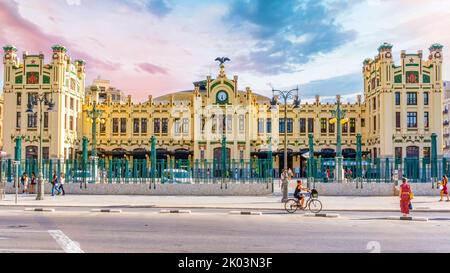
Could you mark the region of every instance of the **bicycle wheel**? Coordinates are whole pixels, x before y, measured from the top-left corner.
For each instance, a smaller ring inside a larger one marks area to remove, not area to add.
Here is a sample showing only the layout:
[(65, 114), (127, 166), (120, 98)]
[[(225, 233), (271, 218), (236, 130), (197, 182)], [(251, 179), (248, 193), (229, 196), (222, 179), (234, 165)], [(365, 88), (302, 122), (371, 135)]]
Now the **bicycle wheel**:
[(308, 206), (309, 210), (314, 213), (319, 213), (322, 209), (322, 203), (317, 199), (313, 199), (309, 202)]
[(293, 199), (288, 199), (285, 203), (285, 210), (289, 213), (294, 213), (298, 208), (297, 201)]

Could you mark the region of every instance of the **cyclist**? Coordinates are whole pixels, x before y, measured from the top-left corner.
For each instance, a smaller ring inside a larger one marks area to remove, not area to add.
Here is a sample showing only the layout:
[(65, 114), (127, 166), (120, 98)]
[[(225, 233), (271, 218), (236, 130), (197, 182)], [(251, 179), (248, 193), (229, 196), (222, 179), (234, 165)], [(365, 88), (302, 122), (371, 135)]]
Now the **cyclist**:
[(300, 209), (304, 210), (304, 206), (305, 194), (301, 192), (303, 190), (308, 192), (308, 194), (310, 193), (310, 189), (302, 186), (302, 182), (301, 180), (297, 180), (297, 185), (295, 189), (294, 196), (299, 201), (297, 201), (300, 206)]

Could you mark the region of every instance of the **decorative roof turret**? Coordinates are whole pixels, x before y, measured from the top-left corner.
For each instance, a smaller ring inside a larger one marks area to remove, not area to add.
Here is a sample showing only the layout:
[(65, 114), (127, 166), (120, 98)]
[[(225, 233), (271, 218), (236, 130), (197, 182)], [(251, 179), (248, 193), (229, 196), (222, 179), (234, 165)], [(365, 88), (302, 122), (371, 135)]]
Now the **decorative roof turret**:
[(4, 51), (7, 52), (17, 52), (17, 48), (13, 45), (5, 45), (3, 48)]
[(390, 51), (392, 49), (393, 45), (386, 42), (383, 43), (383, 44), (379, 46), (378, 50), (379, 52), (384, 51)]
[(66, 53), (67, 51), (66, 47), (62, 46), (63, 45), (55, 44), (57, 45), (53, 45), (52, 48), (53, 52), (61, 52)]
[(438, 43), (434, 43), (434, 44), (430, 46), (429, 50), (431, 51), (436, 50), (441, 50), (443, 47), (443, 45)]

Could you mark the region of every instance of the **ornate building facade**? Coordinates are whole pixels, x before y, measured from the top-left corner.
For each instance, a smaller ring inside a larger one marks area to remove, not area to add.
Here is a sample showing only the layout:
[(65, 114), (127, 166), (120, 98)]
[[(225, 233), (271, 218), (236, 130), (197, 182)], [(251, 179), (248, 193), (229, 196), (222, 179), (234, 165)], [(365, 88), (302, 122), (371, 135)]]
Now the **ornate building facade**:
[[(133, 104), (131, 96), (115, 100), (108, 94), (109, 82), (94, 82), (84, 95), (84, 61), (72, 62), (64, 47), (54, 46), (53, 61), (45, 66), (42, 55), (24, 55), (23, 61), (18, 61), (15, 47), (4, 47), (5, 82), (4, 87), (5, 113), (4, 132), (4, 150), (12, 156), (14, 149), (14, 140), (18, 135), (24, 136), (23, 155), (34, 156), (28, 150), (37, 145), (37, 126), (34, 117), (27, 116), (25, 99), (37, 92), (47, 92), (56, 102), (56, 112), (47, 114), (47, 124), (44, 119), (44, 158), (74, 158), (81, 153), (81, 140), (84, 135), (92, 140), (92, 129), (86, 111), (96, 101), (98, 109), (103, 111), (97, 130), (97, 145), (99, 156), (106, 159), (120, 158), (135, 159), (148, 159), (150, 154), (150, 137), (156, 137), (157, 159), (174, 159), (209, 160), (221, 158), (222, 141), (225, 136), (227, 156), (232, 159), (267, 158), (271, 149), (275, 170), (283, 167), (284, 132), (287, 132), (288, 164), (298, 175), (305, 175), (309, 133), (313, 135), (315, 155), (324, 158), (335, 156), (336, 140), (336, 126), (330, 122), (336, 103), (322, 103), (317, 95), (314, 103), (302, 103), (298, 109), (288, 104), (287, 115), (287, 128), (284, 127), (284, 105), (273, 105), (271, 98), (257, 94), (250, 87), (240, 88), (238, 76), (227, 76), (223, 62), (216, 77), (207, 76), (205, 80), (194, 83), (193, 89), (169, 94), (155, 98), (150, 95), (147, 102)], [(442, 103), (443, 99), (442, 72), (442, 46), (437, 44), (431, 46), (428, 60), (423, 60), (421, 51), (414, 54), (401, 53), (401, 64), (397, 66), (392, 60), (391, 45), (382, 44), (375, 59), (365, 59), (363, 66), (364, 88), (364, 98), (357, 96), (355, 103), (345, 103), (341, 105), (349, 121), (342, 127), (342, 149), (344, 157), (354, 157), (356, 152), (356, 134), (362, 134), (362, 149), (365, 157), (384, 158), (430, 156), (431, 133), (438, 134), (438, 155), (442, 155)]]

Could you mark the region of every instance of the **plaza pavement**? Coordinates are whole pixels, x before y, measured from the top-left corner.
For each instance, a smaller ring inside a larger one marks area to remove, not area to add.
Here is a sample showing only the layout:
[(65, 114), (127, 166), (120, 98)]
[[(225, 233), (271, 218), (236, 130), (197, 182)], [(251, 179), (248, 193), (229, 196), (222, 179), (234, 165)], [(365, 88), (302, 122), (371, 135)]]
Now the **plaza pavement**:
[[(78, 195), (52, 196), (46, 195), (45, 200), (39, 201), (35, 200), (35, 195), (18, 195), (18, 205), (15, 204), (15, 195), (7, 194), (4, 200), (0, 200), (0, 207), (13, 207), (17, 206), (24, 207), (104, 207), (143, 208), (147, 207), (151, 208), (191, 208), (222, 209), (265, 210), (284, 210), (280, 194), (264, 196), (150, 196), (126, 195)], [(399, 198), (394, 196), (390, 197), (379, 197), (321, 196), (319, 198), (323, 204), (323, 211), (377, 211), (381, 212), (386, 211), (399, 212)], [(439, 196), (421, 196), (414, 198), (413, 203), (414, 211), (433, 212), (450, 212), (450, 202), (439, 202)]]

